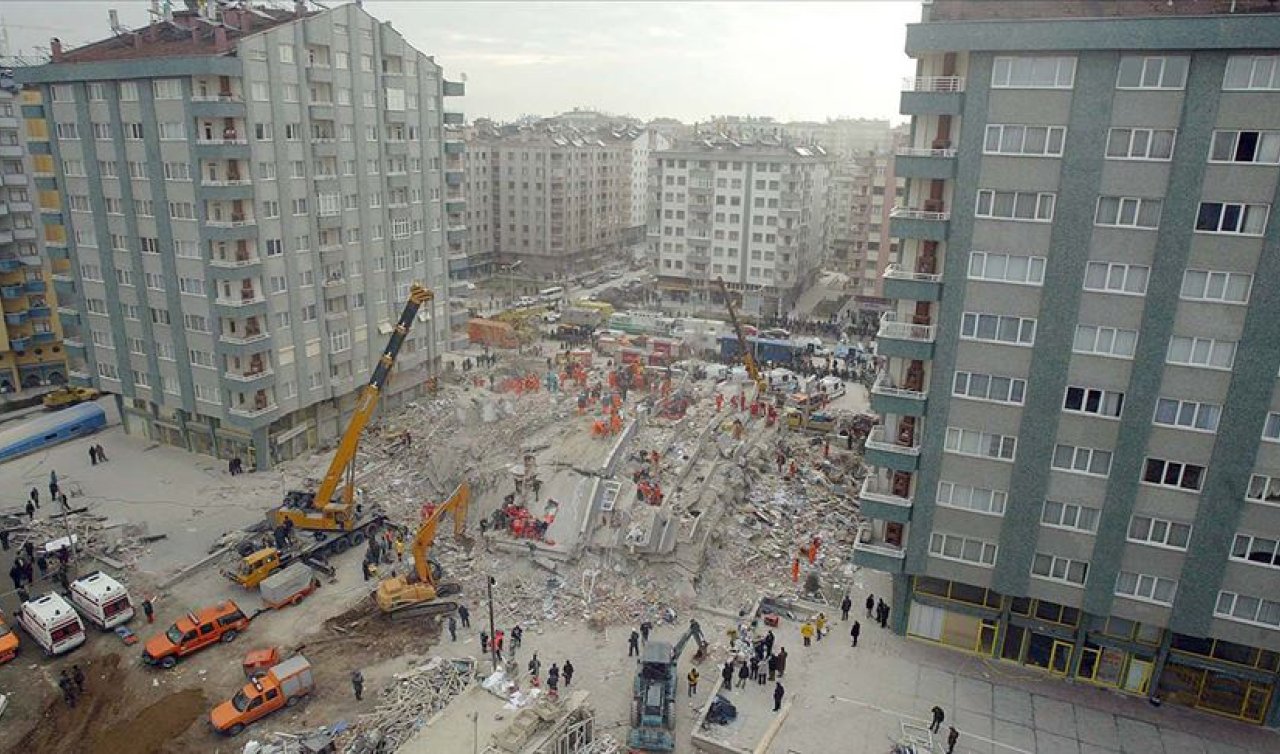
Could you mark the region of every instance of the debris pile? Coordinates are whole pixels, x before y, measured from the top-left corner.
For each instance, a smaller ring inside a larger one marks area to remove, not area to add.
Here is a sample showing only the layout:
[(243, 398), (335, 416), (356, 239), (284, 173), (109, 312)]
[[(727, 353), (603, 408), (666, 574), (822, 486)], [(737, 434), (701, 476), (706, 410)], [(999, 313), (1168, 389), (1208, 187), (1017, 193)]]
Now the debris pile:
[(425, 663), (395, 677), (395, 682), (385, 690), (374, 712), (360, 716), (352, 729), (357, 735), (346, 750), (350, 754), (360, 751), (361, 741), (379, 740), (385, 751), (394, 751), (430, 719), (470, 686), (475, 677), (475, 661), (470, 659), (446, 660), (436, 656)]
[(164, 534), (150, 534), (146, 522), (136, 523), (89, 514), (86, 508), (73, 508), (70, 513), (32, 520), (16, 517), (3, 526), (10, 532), (10, 545), (21, 550), (29, 541), (38, 552), (42, 552), (51, 557), (71, 540), (77, 553), (94, 557), (114, 568), (121, 569), (136, 566), (137, 560), (147, 554), (149, 543), (166, 538)]

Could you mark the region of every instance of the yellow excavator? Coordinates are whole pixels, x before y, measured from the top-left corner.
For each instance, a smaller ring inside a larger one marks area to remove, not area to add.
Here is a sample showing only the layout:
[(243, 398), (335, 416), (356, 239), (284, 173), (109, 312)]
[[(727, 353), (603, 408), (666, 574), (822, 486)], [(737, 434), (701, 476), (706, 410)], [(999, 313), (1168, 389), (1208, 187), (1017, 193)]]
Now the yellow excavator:
[(717, 283), (725, 302), (731, 323), (734, 329), (742, 359), (749, 376), (756, 384), (761, 395), (767, 391), (768, 386), (759, 369), (744, 331), (737, 315), (732, 296), (728, 290), (723, 278), (717, 278)]
[(356, 503), (355, 466), (354, 462), (361, 435), (372, 416), (399, 352), (412, 326), (420, 307), (433, 301), (435, 293), (416, 283), (411, 286), (408, 300), (368, 383), (359, 396), (355, 410), (334, 454), (325, 476), (315, 492), (296, 490), (287, 492), (283, 505), (272, 511), (273, 525), (286, 526), (308, 531), (353, 533), (349, 544), (357, 544), (363, 537), (353, 536), (363, 525), (360, 507)]
[(393, 576), (380, 582), (375, 594), (377, 605), (382, 612), (396, 619), (451, 612), (457, 608), (457, 603), (438, 600), (459, 593), (459, 585), (442, 582), (443, 570), (429, 556), (440, 520), (452, 513), (455, 538), (460, 537), (464, 530), (470, 499), (470, 484), (463, 480), (446, 501), (432, 510), (419, 529), (412, 543), (414, 573), (410, 576)]

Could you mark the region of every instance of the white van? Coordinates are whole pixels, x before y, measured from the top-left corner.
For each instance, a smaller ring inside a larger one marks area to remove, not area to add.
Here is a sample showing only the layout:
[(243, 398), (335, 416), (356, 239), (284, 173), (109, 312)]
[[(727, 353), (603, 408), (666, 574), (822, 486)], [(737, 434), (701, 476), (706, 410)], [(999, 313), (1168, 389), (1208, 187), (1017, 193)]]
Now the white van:
[(70, 583), (71, 600), (75, 608), (86, 620), (105, 631), (127, 622), (134, 617), (135, 611), (128, 592), (124, 586), (110, 576), (100, 571), (96, 571)]
[(67, 601), (56, 593), (50, 593), (23, 603), (16, 622), (41, 646), (47, 655), (58, 655), (69, 651), (83, 644), (85, 640), (85, 630), (81, 618)]

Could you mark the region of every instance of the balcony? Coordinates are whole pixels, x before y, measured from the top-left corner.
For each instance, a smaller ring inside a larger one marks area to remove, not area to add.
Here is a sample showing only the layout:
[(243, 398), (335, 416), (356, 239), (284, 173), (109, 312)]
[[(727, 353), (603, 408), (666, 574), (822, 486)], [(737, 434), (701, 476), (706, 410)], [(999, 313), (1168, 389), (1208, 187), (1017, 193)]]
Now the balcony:
[(881, 372), (871, 389), (870, 402), (872, 409), (878, 413), (883, 414), (888, 413), (913, 416), (923, 416), (925, 409), (928, 395), (927, 391), (918, 391), (894, 386), (887, 373)]
[(27, 314), (33, 319), (48, 319), (52, 317), (53, 313), (51, 308), (46, 305), (38, 305), (29, 307)]
[(24, 337), (11, 337), (9, 340), (10, 351), (22, 352), (26, 350), (31, 344), (30, 338)]
[(928, 148), (904, 147), (897, 150), (894, 162), (894, 175), (905, 178), (932, 179), (946, 180), (953, 178), (955, 173), (956, 150), (949, 148)]
[(25, 289), (27, 293), (36, 294), (44, 293), (47, 287), (45, 281), (41, 279), (28, 279), (25, 283)]
[(245, 105), (241, 97), (231, 93), (216, 93), (212, 94), (193, 94), (190, 99), (190, 113), (196, 117), (219, 118), (227, 118), (244, 117), (246, 113)]
[(887, 441), (884, 424), (873, 427), (865, 442), (864, 461), (869, 465), (887, 468), (899, 471), (916, 471), (919, 465), (920, 445), (905, 445)]
[(944, 241), (948, 232), (950, 215), (940, 201), (930, 200), (924, 209), (904, 207), (894, 207), (890, 213), (890, 235), (899, 238), (913, 238), (931, 241)]
[(255, 370), (248, 370), (241, 372), (229, 370), (224, 372), (225, 379), (232, 381), (244, 386), (251, 386), (274, 377), (274, 370), (268, 367)]
[(445, 111), (442, 116), (444, 125), (456, 125), (460, 126), (465, 124), (464, 114), (460, 112)]
[(36, 231), (34, 227), (19, 227), (13, 229), (14, 238), (18, 240), (34, 240), (36, 237)]
[(4, 312), (4, 318), (6, 325), (13, 326), (17, 326), (26, 323), (29, 319), (28, 310), (20, 310), (22, 311)]
[(204, 198), (208, 200), (222, 200), (226, 201), (245, 200), (251, 200), (253, 196), (253, 180), (248, 178), (230, 178), (210, 179), (202, 176), (201, 184), (204, 189)]
[(247, 159), (251, 156), (247, 138), (240, 136), (239, 132), (229, 131), (220, 138), (198, 138), (195, 143), (195, 150), (198, 157), (202, 159)]
[(882, 315), (876, 337), (876, 351), (878, 355), (889, 357), (898, 357), (916, 360), (932, 360), (936, 331), (936, 326), (899, 321), (895, 312), (887, 312)]
[(465, 153), (465, 144), (462, 140), (449, 139), (444, 141), (443, 147), (445, 155), (461, 155)]
[(24, 153), (23, 146), (15, 144), (13, 145), (5, 144), (0, 146), (0, 157), (19, 158), (23, 157)]
[(256, 404), (237, 407), (228, 407), (228, 413), (232, 416), (245, 419), (252, 419), (266, 416), (277, 410), (278, 406), (275, 403), (268, 403), (260, 405)]
[(451, 244), (460, 244), (465, 240), (467, 228), (464, 224), (456, 226), (451, 225), (446, 230), (446, 239)]
[[(239, 296), (227, 297), (219, 296), (214, 300), (217, 306), (240, 310), (255, 310), (260, 309), (265, 312), (266, 298), (258, 292), (242, 292)], [(244, 316), (249, 316), (254, 311), (245, 311)]]
[[(23, 264), (21, 260), (16, 258), (2, 258), (0, 261), (0, 273), (4, 273), (16, 271), (22, 268)], [(0, 240), (3, 239), (3, 235), (0, 235)], [(4, 234), (4, 231), (0, 231), (0, 234)]]
[(80, 311), (72, 307), (62, 306), (58, 306), (58, 312), (60, 321), (64, 324), (79, 324), (81, 320)]
[(943, 275), (914, 272), (902, 269), (897, 265), (888, 265), (883, 275), (885, 298), (916, 301), (940, 301)]
[(860, 513), (865, 517), (899, 523), (906, 523), (910, 520), (913, 503), (912, 498), (893, 494), (888, 482), (879, 475), (869, 475), (864, 481), (857, 496), (860, 504)]
[(900, 101), (900, 113), (907, 115), (958, 115), (962, 112), (965, 81), (963, 77), (951, 76), (930, 76), (905, 79)]
[(212, 228), (237, 228), (256, 225), (256, 221), (253, 217), (245, 215), (233, 215), (228, 218), (209, 218), (205, 220), (205, 226)]
[(7, 299), (25, 299), (26, 293), (24, 285), (8, 285), (0, 286), (0, 297)]
[(854, 545), (852, 559), (854, 564), (867, 569), (890, 573), (903, 573), (906, 554), (902, 547), (890, 544), (875, 536), (871, 526), (865, 524), (859, 527), (857, 540)]
[(24, 173), (7, 173), (3, 175), (3, 185), (8, 186), (26, 186), (29, 182), (28, 176)]
[(442, 95), (447, 97), (456, 96), (465, 96), (465, 82), (443, 81)]
[(52, 331), (40, 331), (34, 333), (32, 337), (35, 344), (48, 344), (56, 342), (58, 339), (56, 334)]
[(444, 205), (446, 213), (451, 214), (455, 214), (465, 212), (467, 205), (465, 200), (453, 198), (454, 199), (447, 199)]
[(85, 351), (85, 345), (83, 341), (77, 338), (68, 337), (63, 339), (63, 344), (66, 348), (76, 350)]

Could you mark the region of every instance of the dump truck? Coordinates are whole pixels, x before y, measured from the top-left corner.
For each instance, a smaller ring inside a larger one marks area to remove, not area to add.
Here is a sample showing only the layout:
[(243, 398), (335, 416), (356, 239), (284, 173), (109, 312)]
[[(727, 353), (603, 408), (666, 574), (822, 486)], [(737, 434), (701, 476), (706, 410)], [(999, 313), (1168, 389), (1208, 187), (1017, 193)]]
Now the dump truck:
[(283, 707), (292, 707), (313, 691), (315, 687), (311, 664), (303, 655), (296, 655), (272, 667), (265, 675), (251, 679), (231, 698), (214, 707), (210, 714), (210, 723), (217, 732), (231, 736), (238, 735), (248, 725)]
[(630, 749), (643, 752), (671, 752), (676, 748), (674, 735), (678, 680), (677, 667), (682, 650), (691, 637), (696, 640), (698, 649), (693, 660), (698, 661), (705, 655), (708, 644), (696, 620), (691, 620), (687, 630), (674, 646), (655, 639), (646, 643), (641, 658), (639, 670), (634, 680), (630, 731), (626, 742)]

